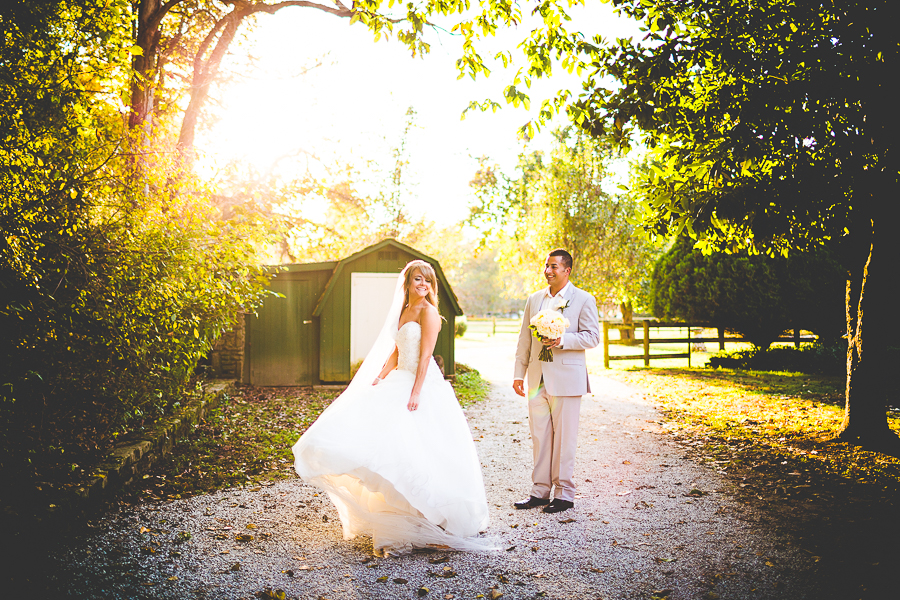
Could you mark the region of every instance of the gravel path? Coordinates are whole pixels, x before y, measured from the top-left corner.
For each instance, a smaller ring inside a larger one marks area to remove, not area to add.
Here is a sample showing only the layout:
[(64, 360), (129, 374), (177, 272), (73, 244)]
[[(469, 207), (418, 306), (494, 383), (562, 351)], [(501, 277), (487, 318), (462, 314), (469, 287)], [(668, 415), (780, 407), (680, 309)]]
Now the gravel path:
[(753, 508), (735, 502), (726, 494), (729, 484), (721, 473), (688, 460), (683, 450), (660, 430), (660, 416), (639, 392), (609, 379), (591, 376), (595, 393), (583, 399), (576, 479), (579, 485), (575, 509), (555, 515), (511, 509), (512, 502), (525, 497), (530, 486), (531, 451), (525, 402), (513, 394), (506, 377), (510, 352), (474, 347), (460, 354), (496, 383), (491, 398), (467, 411), (482, 461), (492, 521), (486, 534), (498, 540), (503, 549), (490, 553), (417, 553), (399, 558), (373, 559), (370, 540), (342, 541), (338, 515), (326, 497), (297, 479), (268, 486), (233, 490), (189, 499), (122, 509), (90, 525), (94, 533), (51, 552), (47, 570), (71, 596), (90, 598), (223, 598), (279, 597), (274, 590), (283, 590), (287, 598), (492, 598), (591, 598), (747, 599), (824, 597), (813, 585), (816, 559), (775, 534)]

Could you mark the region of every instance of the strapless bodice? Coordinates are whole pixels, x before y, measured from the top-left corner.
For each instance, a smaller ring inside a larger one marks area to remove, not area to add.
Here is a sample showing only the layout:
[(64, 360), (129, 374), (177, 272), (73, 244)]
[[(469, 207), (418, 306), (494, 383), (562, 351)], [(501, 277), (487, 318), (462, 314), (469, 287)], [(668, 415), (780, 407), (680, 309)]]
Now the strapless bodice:
[(421, 327), (417, 321), (410, 321), (401, 326), (396, 335), (396, 342), (398, 350), (398, 367), (399, 369), (415, 373), (418, 367), (420, 357), (421, 339)]

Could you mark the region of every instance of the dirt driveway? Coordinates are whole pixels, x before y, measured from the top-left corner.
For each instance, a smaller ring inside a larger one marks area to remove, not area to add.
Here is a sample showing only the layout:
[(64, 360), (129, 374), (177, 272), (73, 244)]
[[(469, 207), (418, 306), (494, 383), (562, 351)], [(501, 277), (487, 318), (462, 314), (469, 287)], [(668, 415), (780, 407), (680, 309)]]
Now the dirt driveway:
[(787, 599), (828, 597), (815, 587), (816, 559), (767, 527), (764, 516), (730, 499), (724, 474), (694, 463), (660, 428), (660, 415), (645, 400), (643, 394), (604, 377), (592, 376), (593, 393), (583, 399), (576, 479), (579, 486), (575, 509), (556, 515), (512, 510), (511, 503), (528, 495), (531, 452), (525, 403), (509, 389), (512, 351), (507, 339), (460, 345), (459, 360), (480, 369), (495, 385), (490, 399), (469, 409), (468, 417), (481, 457), (492, 520), (487, 533), (500, 549), (490, 553), (419, 553), (398, 558), (373, 559), (369, 540), (342, 541), (337, 514), (326, 498), (297, 479), (270, 486), (230, 490), (207, 496), (124, 509), (91, 524), (91, 533), (52, 550), (41, 568), (51, 586), (75, 598), (270, 598), (287, 597), (319, 599), (388, 598), (556, 598)]

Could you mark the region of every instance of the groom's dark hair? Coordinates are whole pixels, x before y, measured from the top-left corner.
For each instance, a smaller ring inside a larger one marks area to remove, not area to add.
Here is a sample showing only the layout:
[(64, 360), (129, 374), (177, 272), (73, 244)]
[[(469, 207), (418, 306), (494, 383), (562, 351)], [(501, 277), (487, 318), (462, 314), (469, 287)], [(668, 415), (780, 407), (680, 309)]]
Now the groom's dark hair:
[(560, 257), (563, 267), (571, 270), (573, 267), (573, 258), (571, 254), (567, 251), (563, 249), (555, 249), (549, 253), (549, 257), (550, 256)]

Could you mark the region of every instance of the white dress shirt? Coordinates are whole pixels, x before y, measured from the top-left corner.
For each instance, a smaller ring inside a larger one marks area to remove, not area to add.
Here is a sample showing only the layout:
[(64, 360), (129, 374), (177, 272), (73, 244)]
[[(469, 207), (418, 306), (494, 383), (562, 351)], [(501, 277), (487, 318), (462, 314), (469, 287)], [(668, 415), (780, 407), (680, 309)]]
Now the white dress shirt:
[[(549, 285), (544, 290), (545, 294), (542, 300), (539, 311), (547, 309), (551, 300), (556, 297), (562, 298), (572, 285), (570, 280), (555, 296), (551, 294)], [(557, 348), (563, 349), (562, 340)], [(518, 379), (514, 379), (514, 381), (525, 381), (519, 377)]]

